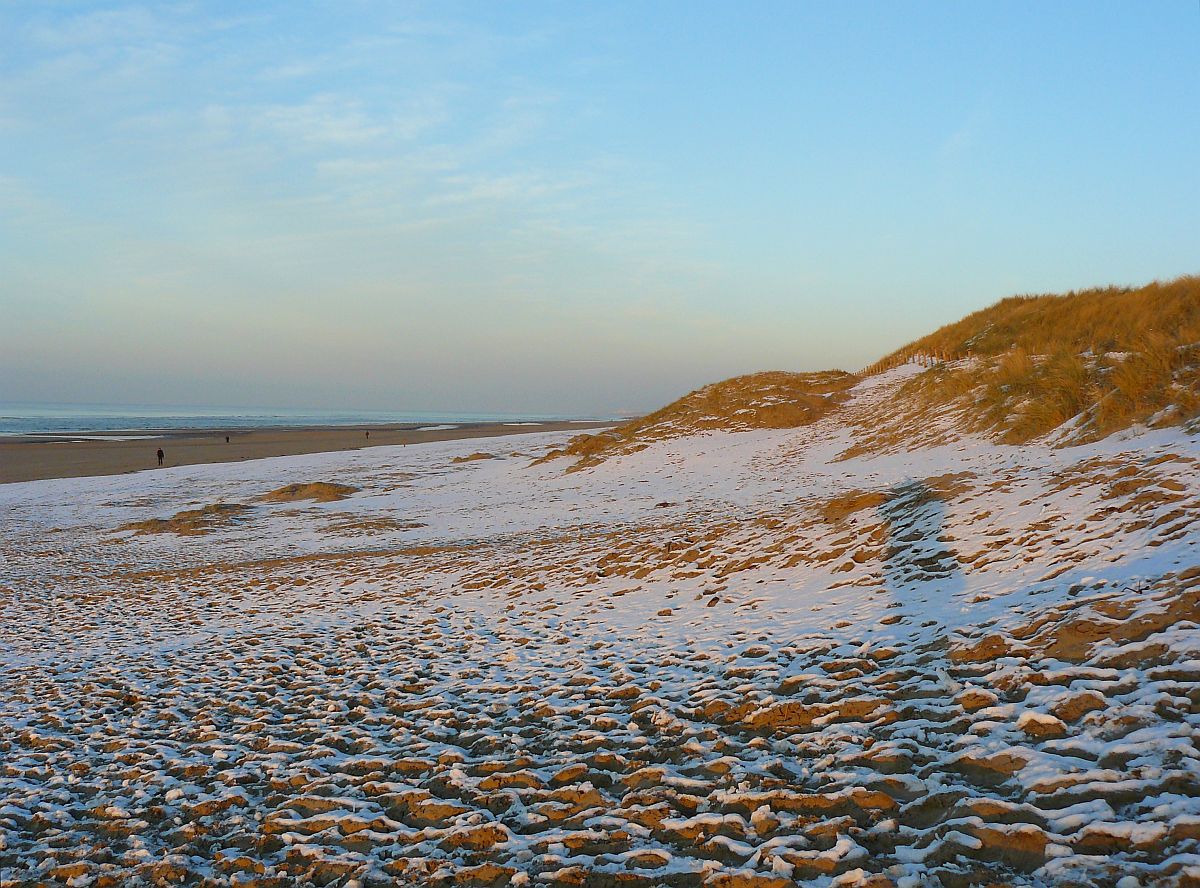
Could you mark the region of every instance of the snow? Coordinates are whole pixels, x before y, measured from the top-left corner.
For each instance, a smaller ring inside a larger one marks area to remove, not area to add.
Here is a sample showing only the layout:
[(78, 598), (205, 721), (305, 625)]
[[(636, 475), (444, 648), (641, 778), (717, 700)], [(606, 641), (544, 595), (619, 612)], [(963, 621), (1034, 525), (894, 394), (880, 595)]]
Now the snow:
[[(582, 871), (703, 879), (720, 875), (850, 884), (879, 872), (904, 885), (982, 865), (1018, 884), (1168, 882), (1195, 867), (1200, 818), (1200, 614), (1155, 618), (1195, 585), (1200, 447), (1194, 437), (1166, 428), (1074, 447), (1006, 447), (967, 437), (915, 450), (840, 459), (855, 433), (836, 413), (809, 427), (676, 438), (568, 475), (561, 460), (531, 466), (531, 457), (565, 443), (571, 433), (531, 432), (520, 437), (521, 456), (454, 463), (479, 449), (509, 454), (513, 441), (478, 439), (158, 470), (133, 475), (0, 485), (0, 752), (0, 867), (32, 872), (82, 861), (86, 878), (165, 879), (168, 865), (229, 885), (245, 859), (286, 878), (429, 881), (493, 861), (515, 885), (571, 881)], [(202, 536), (134, 533), (123, 525), (217, 502), (251, 505), (245, 517)], [(264, 504), (256, 498), (280, 485), (321, 479), (362, 488), (342, 502)], [(916, 367), (908, 366), (863, 381), (847, 408), (865, 420)], [(1080, 655), (1054, 643), (1058, 629), (1075, 619), (1088, 625), (1148, 627), (1139, 637), (1112, 630)], [(826, 518), (827, 505), (854, 492), (881, 492), (882, 503)], [(1068, 709), (1082, 692), (1099, 693), (1105, 706), (1074, 715)]]

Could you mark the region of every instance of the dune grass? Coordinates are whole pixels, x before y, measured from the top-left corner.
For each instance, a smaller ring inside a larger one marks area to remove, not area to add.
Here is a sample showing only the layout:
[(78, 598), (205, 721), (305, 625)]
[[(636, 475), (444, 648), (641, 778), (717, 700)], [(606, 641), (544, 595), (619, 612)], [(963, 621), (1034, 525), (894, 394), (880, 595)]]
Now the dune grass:
[(577, 459), (572, 471), (597, 464), (613, 454), (635, 452), (655, 441), (719, 429), (738, 431), (766, 428), (794, 428), (811, 423), (839, 405), (859, 377), (842, 371), (834, 370), (814, 373), (768, 371), (734, 378), (703, 387), (646, 416), (637, 418), (618, 427), (593, 434), (577, 436), (566, 447), (546, 454), (539, 462), (566, 456)]
[(1165, 282), (1155, 282), (1139, 288), (1097, 288), (1060, 295), (1013, 296), (967, 316), (909, 344), (895, 354), (944, 354), (950, 357), (995, 356), (1018, 348), (1030, 354), (1131, 352), (1160, 337), (1179, 345), (1200, 342), (1200, 276), (1192, 275)]
[(1103, 288), (1065, 294), (1012, 297), (938, 330), (883, 359), (885, 365), (920, 354), (937, 356), (942, 361), (904, 386), (901, 394), (928, 408), (960, 403), (964, 422), (971, 430), (991, 433), (1011, 444), (1038, 438), (1074, 420), (1063, 441), (1092, 440), (1139, 422), (1157, 426), (1191, 423), (1200, 413), (1200, 277), (1188, 276), (1135, 289)]
[[(1058, 295), (1013, 296), (939, 329), (886, 356), (863, 372), (869, 375), (918, 358), (930, 368), (903, 384), (884, 412), (849, 418), (858, 436), (841, 458), (944, 441), (939, 418), (950, 414), (956, 427), (1015, 445), (1050, 435), (1061, 444), (1094, 440), (1138, 424), (1200, 428), (1200, 276), (1186, 276), (1137, 288), (1104, 287)], [(635, 452), (658, 440), (717, 429), (788, 428), (806, 425), (839, 408), (860, 376), (839, 371), (800, 374), (774, 371), (739, 377), (703, 387), (653, 413), (599, 433), (579, 436), (536, 461), (574, 457), (573, 471), (595, 465), (614, 454)]]

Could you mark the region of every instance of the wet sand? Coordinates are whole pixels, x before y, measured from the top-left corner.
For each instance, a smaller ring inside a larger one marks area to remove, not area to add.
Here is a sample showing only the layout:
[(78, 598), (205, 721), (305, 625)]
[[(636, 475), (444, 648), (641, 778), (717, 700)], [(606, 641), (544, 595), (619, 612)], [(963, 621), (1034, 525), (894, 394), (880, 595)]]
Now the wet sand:
[[(79, 440), (68, 435), (0, 438), (0, 483), (58, 478), (118, 474), (156, 468), (156, 450), (161, 447), (165, 454), (165, 467), (226, 462), (269, 457), (358, 449), (367, 446), (380, 446), (569, 430), (585, 430), (613, 426), (611, 421), (588, 422), (543, 422), (536, 424), (487, 423), (461, 423), (456, 428), (421, 431), (422, 425), (406, 424), (292, 428), (187, 430), (162, 433), (157, 437), (134, 440), (119, 440), (120, 434), (103, 440)], [(89, 433), (88, 438), (105, 437)]]

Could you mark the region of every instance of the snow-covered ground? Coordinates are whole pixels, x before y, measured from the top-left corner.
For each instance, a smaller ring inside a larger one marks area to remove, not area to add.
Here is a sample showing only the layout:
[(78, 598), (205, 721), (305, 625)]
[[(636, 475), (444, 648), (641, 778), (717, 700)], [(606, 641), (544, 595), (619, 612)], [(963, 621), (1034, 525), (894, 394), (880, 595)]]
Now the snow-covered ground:
[[(569, 475), (562, 460), (529, 465), (569, 436), (547, 433), (0, 486), (0, 878), (13, 883), (397, 884), (680, 885), (895, 884), (1200, 884), (1200, 441), (1175, 430), (1126, 435), (1079, 448), (1005, 447), (956, 436), (932, 449), (838, 459), (911, 367), (861, 383), (847, 408), (804, 429), (708, 434), (668, 441)], [(122, 526), (219, 502), (249, 506), (204, 535), (138, 534)], [(332, 480), (361, 490), (340, 502), (262, 503), (257, 497), (288, 483)], [(454, 462), (481, 449), (497, 458)]]

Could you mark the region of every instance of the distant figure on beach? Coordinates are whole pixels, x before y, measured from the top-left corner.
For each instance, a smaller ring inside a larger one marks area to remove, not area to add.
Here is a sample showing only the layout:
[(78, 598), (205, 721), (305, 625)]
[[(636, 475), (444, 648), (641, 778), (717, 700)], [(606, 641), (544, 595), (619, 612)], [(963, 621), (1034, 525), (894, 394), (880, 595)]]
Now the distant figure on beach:
[(368, 439), (369, 441), (370, 432), (368, 431), (366, 431), (365, 435), (366, 439)]
[(228, 444), (230, 442), (230, 438), (227, 434), (225, 437), (225, 442)]
[(165, 453), (161, 447), (157, 451), (157, 461), (159, 467), (163, 466)]

